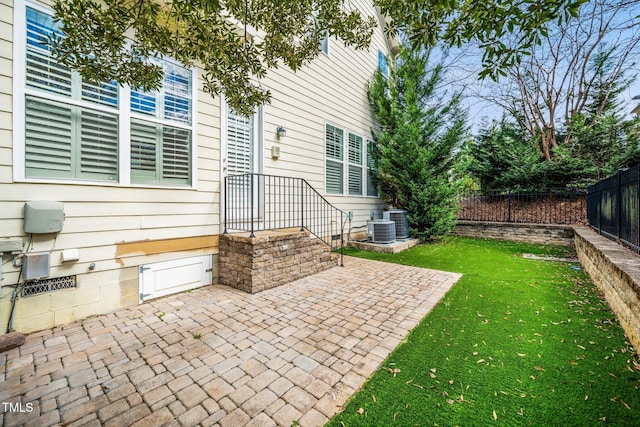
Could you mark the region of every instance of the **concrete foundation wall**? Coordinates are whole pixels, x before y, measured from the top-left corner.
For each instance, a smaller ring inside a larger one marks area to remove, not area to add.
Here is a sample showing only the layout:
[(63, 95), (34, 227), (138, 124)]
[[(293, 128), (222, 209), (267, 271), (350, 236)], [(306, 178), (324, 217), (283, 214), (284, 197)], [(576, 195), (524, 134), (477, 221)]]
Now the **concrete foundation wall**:
[(568, 225), (527, 224), (519, 223), (481, 222), (459, 221), (451, 234), (459, 236), (486, 238), (538, 244), (570, 246), (573, 245), (573, 227)]
[(640, 257), (629, 250), (585, 227), (575, 227), (575, 246), (579, 260), (585, 270), (603, 293), (612, 310), (616, 315), (629, 340), (636, 350), (640, 351)]
[(308, 276), (338, 265), (338, 255), (330, 252), (329, 247), (319, 240), (311, 237), (308, 231), (289, 230), (281, 232), (258, 232), (253, 239), (246, 233), (222, 235), (220, 239), (220, 250), (219, 283), (233, 287), (251, 293), (255, 293), (291, 282), (300, 278)]

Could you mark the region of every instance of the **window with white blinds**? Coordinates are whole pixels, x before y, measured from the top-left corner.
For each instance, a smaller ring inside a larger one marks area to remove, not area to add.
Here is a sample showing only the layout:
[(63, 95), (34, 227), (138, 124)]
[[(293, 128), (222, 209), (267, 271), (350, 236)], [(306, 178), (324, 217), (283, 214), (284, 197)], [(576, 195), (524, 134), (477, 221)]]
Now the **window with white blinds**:
[(372, 197), (378, 197), (377, 183), (374, 172), (374, 158), (376, 147), (375, 142), (368, 139), (366, 153), (367, 151), (367, 168), (366, 189), (367, 187), (366, 195)]
[(365, 196), (378, 197), (372, 171), (373, 166), (373, 158), (369, 150), (374, 146), (372, 141), (363, 139), (363, 137), (330, 124), (325, 124), (325, 193), (336, 195)]
[(344, 161), (343, 156), (344, 146), (344, 132), (343, 130), (326, 123), (325, 132), (325, 146), (326, 168), (326, 186), (325, 190), (327, 194), (344, 194), (344, 189), (343, 185), (344, 177)]
[(349, 154), (348, 177), (348, 181), (349, 195), (363, 195), (363, 138), (350, 132), (348, 136), (349, 144)]
[[(124, 171), (128, 171), (132, 183), (151, 183), (191, 184), (192, 121), (193, 111), (192, 98), (193, 72), (169, 61), (152, 60), (163, 67), (165, 74), (162, 90), (151, 93), (141, 93), (134, 89), (122, 88), (115, 82), (94, 83), (83, 80), (79, 74), (57, 63), (47, 43), (49, 37), (59, 31), (51, 15), (38, 8), (26, 7), (25, 98), (25, 147), (24, 151), (25, 177), (42, 179), (91, 180), (117, 182)], [(130, 164), (118, 164), (123, 144), (130, 144), (131, 155)], [(130, 106), (121, 102), (123, 90), (130, 95)]]
[(153, 62), (162, 67), (164, 72), (163, 87), (157, 92), (143, 92), (136, 89), (131, 89), (130, 104), (132, 117), (131, 122), (131, 178), (133, 183), (154, 183), (189, 184), (191, 180), (191, 162), (192, 82), (192, 72), (169, 61), (154, 59)]

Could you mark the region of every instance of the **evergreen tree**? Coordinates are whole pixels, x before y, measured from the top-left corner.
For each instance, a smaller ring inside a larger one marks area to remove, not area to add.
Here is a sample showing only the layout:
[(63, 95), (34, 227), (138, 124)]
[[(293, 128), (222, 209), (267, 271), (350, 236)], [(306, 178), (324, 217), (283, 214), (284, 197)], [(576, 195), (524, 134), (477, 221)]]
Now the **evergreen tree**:
[(472, 158), (467, 170), (480, 182), (481, 189), (486, 190), (509, 188), (521, 188), (538, 185), (537, 167), (543, 160), (534, 143), (527, 140), (524, 130), (519, 126), (503, 117), (500, 121), (494, 121), (490, 123), (483, 123), (483, 127), (473, 143), (469, 148)]
[(439, 94), (436, 89), (442, 78), (443, 68), (439, 65), (432, 70), (428, 69), (429, 55), (412, 52), (405, 50), (400, 56), (396, 68), (387, 79), (377, 72), (369, 88), (369, 99), (380, 125), (380, 131), (373, 132), (376, 145), (375, 168), (379, 192), (383, 200), (393, 207), (407, 210), (411, 234), (424, 240), (449, 232), (455, 224), (455, 216), (458, 205), (457, 199), (460, 181), (453, 172), (459, 157), (459, 150), (467, 135), (466, 117), (459, 107), (459, 93), (449, 97), (444, 94)]

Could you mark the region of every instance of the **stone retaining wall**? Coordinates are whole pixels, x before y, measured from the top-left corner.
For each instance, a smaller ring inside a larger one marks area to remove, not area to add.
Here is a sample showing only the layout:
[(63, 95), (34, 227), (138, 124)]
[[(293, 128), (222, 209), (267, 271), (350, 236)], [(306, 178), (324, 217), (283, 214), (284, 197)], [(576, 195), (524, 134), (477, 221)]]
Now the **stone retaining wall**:
[(568, 225), (531, 224), (519, 223), (460, 221), (459, 221), (451, 234), (458, 236), (474, 237), (505, 240), (538, 244), (570, 246), (573, 245), (573, 238), (574, 234), (572, 226)]
[(640, 352), (640, 257), (613, 241), (601, 236), (591, 229), (586, 227), (575, 227), (575, 246), (579, 261), (585, 270), (603, 293), (612, 310), (616, 315), (629, 340), (636, 350)]
[(317, 273), (338, 265), (338, 255), (330, 252), (329, 247), (319, 240), (311, 237), (309, 231), (288, 230), (273, 232), (258, 232), (254, 238), (250, 238), (248, 233), (228, 234), (220, 236), (219, 251), (220, 266), (219, 271), (219, 283), (233, 287), (250, 293), (254, 293), (282, 285), (303, 277)]

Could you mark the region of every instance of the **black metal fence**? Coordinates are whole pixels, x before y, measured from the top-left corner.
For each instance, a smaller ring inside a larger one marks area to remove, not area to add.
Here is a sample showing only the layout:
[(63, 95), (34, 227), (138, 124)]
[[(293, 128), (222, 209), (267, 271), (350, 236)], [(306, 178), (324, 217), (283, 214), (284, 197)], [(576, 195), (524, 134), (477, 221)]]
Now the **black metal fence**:
[(469, 192), (463, 195), (460, 202), (459, 220), (497, 222), (531, 223), (544, 224), (564, 224), (587, 225), (586, 206), (586, 191), (569, 191), (562, 189), (548, 189), (537, 191), (521, 191), (509, 189)]
[(225, 233), (231, 231), (250, 231), (252, 236), (258, 231), (293, 228), (306, 229), (335, 250), (344, 247), (344, 229), (347, 218), (347, 214), (330, 203), (321, 195), (304, 179), (260, 174), (245, 174), (225, 177), (225, 216), (224, 221)]
[(589, 225), (601, 234), (626, 246), (636, 252), (640, 253), (640, 164), (635, 167), (620, 171), (615, 175), (588, 187), (588, 194), (587, 205)]

